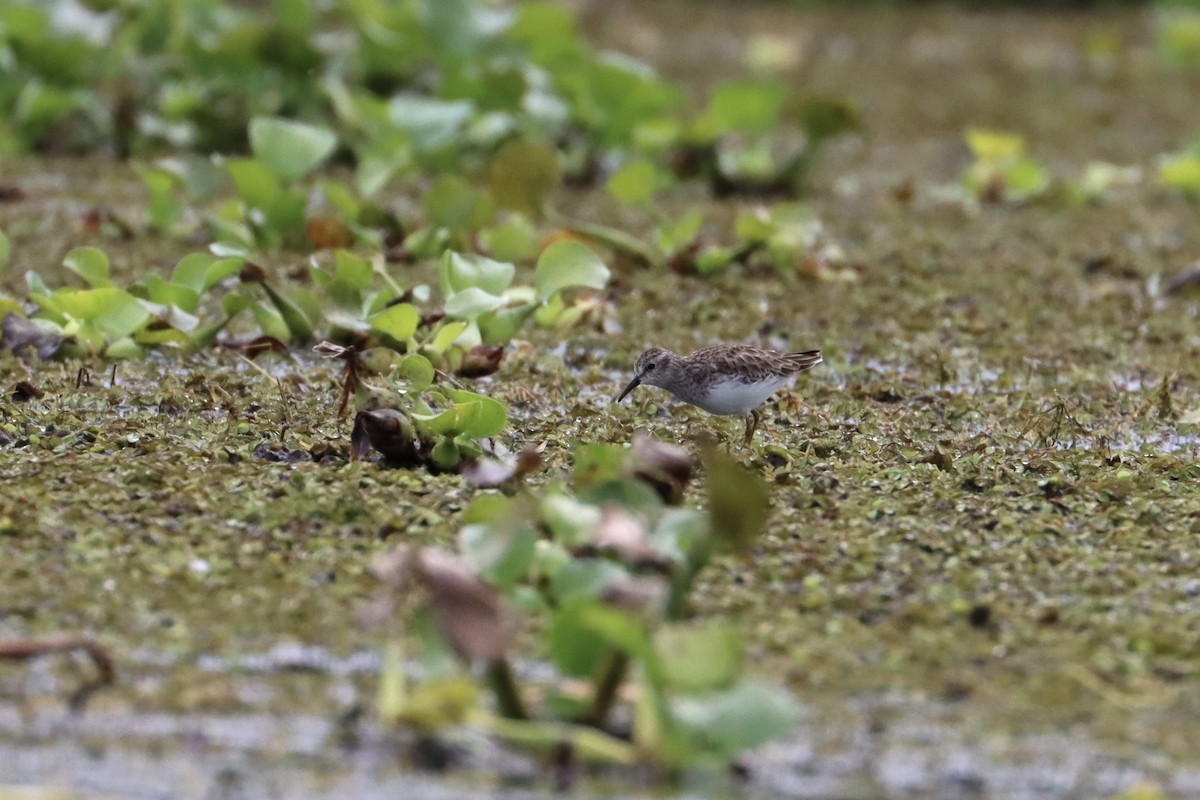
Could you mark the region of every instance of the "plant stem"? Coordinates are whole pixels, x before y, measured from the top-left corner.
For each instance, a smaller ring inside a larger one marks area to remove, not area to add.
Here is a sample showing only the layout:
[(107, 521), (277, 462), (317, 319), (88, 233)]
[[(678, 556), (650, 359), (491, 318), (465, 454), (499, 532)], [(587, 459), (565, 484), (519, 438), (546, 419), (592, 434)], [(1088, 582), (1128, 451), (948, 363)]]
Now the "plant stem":
[(629, 664), (629, 656), (622, 652), (614, 652), (610, 656), (605, 666), (604, 672), (596, 687), (596, 691), (591, 707), (583, 718), (584, 723), (594, 727), (602, 729), (615, 701), (619, 689), (624, 680)]
[(505, 718), (519, 720), (528, 720), (529, 716), (525, 708), (510, 666), (505, 659), (501, 658), (490, 661), (487, 668), (487, 678), (495, 696), (499, 713)]

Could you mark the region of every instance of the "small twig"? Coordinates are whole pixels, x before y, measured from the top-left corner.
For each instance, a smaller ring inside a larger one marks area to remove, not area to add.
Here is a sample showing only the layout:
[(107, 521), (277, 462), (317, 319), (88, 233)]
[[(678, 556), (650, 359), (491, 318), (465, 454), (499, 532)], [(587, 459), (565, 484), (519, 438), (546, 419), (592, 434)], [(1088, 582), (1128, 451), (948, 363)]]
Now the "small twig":
[(91, 379), (90, 372), (86, 366), (81, 366), (78, 371), (75, 384), (75, 388), (78, 390), (84, 385), (91, 386)]
[(96, 677), (79, 688), (70, 698), (68, 702), (72, 709), (80, 710), (94, 691), (111, 684), (115, 681), (115, 667), (111, 656), (103, 646), (86, 635), (78, 634), (61, 634), (43, 639), (27, 639), (11, 641), (0, 641), (0, 660), (27, 660), (44, 655), (75, 650), (84, 650), (97, 670)]
[(113, 363), (111, 372), (110, 377), (110, 388), (115, 387), (116, 382), (117, 368), (118, 364), (115, 362)]

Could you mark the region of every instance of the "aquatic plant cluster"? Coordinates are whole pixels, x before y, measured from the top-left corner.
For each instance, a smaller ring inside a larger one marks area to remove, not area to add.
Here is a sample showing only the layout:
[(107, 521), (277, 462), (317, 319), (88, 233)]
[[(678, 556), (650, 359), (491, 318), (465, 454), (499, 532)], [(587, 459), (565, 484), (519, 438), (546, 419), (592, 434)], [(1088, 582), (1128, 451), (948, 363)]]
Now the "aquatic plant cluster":
[[(855, 104), (839, 97), (800, 97), (773, 67), (771, 52), (750, 76), (719, 81), (696, 106), (643, 62), (588, 45), (564, 5), (276, 0), (265, 9), (213, 0), (15, 1), (0, 8), (0, 152), (10, 155), (112, 154), (128, 160), (145, 194), (145, 207), (94, 210), (86, 226), (96, 243), (68, 249), (58, 264), (29, 263), (26, 239), (0, 231), (0, 267), (20, 267), (0, 292), (3, 344), (27, 377), (12, 387), (0, 445), (57, 455), (73, 448), (105, 449), (93, 420), (105, 404), (117, 405), (118, 364), (154, 369), (164, 353), (208, 360), (216, 348), (245, 356), (234, 394), (196, 376), (207, 394), (197, 441), (217, 438), (208, 416), (229, 413), (221, 470), (259, 461), (319, 462), (274, 490), (322, 524), (350, 526), (381, 484), (398, 489), (412, 541), (354, 565), (376, 577), (374, 620), (386, 631), (378, 716), (434, 738), (461, 724), (557, 759), (672, 768), (735, 764), (742, 752), (793, 730), (799, 706), (786, 690), (760, 682), (746, 669), (744, 631), (730, 619), (754, 604), (724, 566), (740, 556), (785, 552), (765, 580), (799, 596), (781, 615), (852, 606), (859, 583), (876, 595), (904, 593), (891, 583), (874, 584), (886, 564), (898, 583), (931, 577), (930, 559), (952, 556), (946, 538), (973, 533), (908, 534), (878, 553), (855, 541), (839, 547), (847, 578), (839, 586), (824, 578), (806, 544), (774, 536), (766, 513), (775, 487), (806, 486), (803, 511), (836, 520), (845, 500), (883, 530), (914, 487), (931, 488), (936, 507), (986, 519), (1001, 531), (1015, 525), (1005, 507), (984, 513), (962, 496), (1000, 493), (1020, 498), (1040, 531), (1029, 536), (1057, 541), (1067, 535), (1065, 496), (1077, 490), (1089, 510), (1194, 477), (1194, 468), (1172, 454), (1138, 460), (1098, 445), (1090, 422), (1068, 398), (1040, 406), (1010, 386), (999, 387), (1020, 433), (991, 435), (929, 333), (916, 366), (936, 374), (937, 391), (866, 365), (848, 378), (858, 395), (837, 400), (834, 386), (817, 387), (816, 433), (746, 451), (751, 470), (708, 445), (699, 458), (644, 434), (621, 446), (598, 434), (591, 407), (538, 397), (573, 418), (571, 441), (557, 441), (549, 455), (546, 416), (501, 374), (516, 357), (550, 395), (565, 361), (530, 357), (524, 337), (542, 342), (609, 342), (621, 330), (618, 284), (686, 279), (712, 288), (687, 309), (698, 323), (747, 309), (722, 300), (730, 284), (746, 273), (772, 280), (779, 291), (861, 282), (863, 272), (802, 199), (823, 152), (861, 124)], [(1089, 161), (1078, 178), (1057, 176), (1030, 154), (1022, 135), (972, 127), (962, 137), (969, 164), (939, 197), (965, 218), (991, 207), (1077, 211), (1141, 181), (1140, 169)], [(895, 458), (872, 488), (883, 500), (852, 500), (834, 473), (836, 459), (866, 439)], [(897, 267), (898, 281), (920, 282), (927, 305), (911, 316), (940, 314), (970, 330), (984, 314), (973, 299), (945, 297), (927, 265)], [(913, 604), (909, 615), (948, 615), (992, 635), (994, 607), (949, 582), (935, 611)], [(930, 431), (970, 420), (973, 432), (932, 444), (862, 405), (887, 409), (917, 395), (927, 406), (919, 423)], [(1200, 148), (1194, 143), (1158, 161), (1157, 185), (1200, 196)], [(1158, 33), (1162, 57), (1187, 67), (1199, 53), (1193, 18), (1164, 15)], [(564, 194), (590, 188), (634, 224), (614, 225), (564, 213)], [(103, 362), (113, 371), (106, 389), (81, 365), (71, 401), (44, 401), (39, 383), (63, 379), (63, 367)], [(266, 376), (278, 390), (279, 420), (236, 411), (235, 394), (262, 392), (247, 380)], [(1173, 421), (1173, 374), (1129, 414)], [(246, 544), (227, 559), (301, 559), (294, 541)], [(327, 411), (294, 448), (290, 402)], [(0, 536), (24, 538), (27, 510), (0, 504)], [(1060, 455), (1078, 440), (1096, 451), (1100, 479)], [(213, 567), (206, 561), (156, 566), (147, 573), (189, 580)], [(765, 625), (768, 649), (803, 653), (801, 636)], [(174, 253), (166, 270), (126, 247), (150, 239)], [(854, 647), (824, 657), (837, 668), (887, 656)], [(334, 485), (354, 495), (334, 511), (304, 497)], [(1033, 627), (1058, 624), (1053, 598), (1035, 598)], [(330, 373), (330, 365), (301, 359), (318, 354), (342, 370), (340, 379), (309, 385), (302, 373)], [(172, 415), (189, 413), (173, 394), (139, 404)], [(577, 395), (610, 378), (594, 364), (572, 387)], [(1187, 647), (1146, 632), (1129, 649)], [(123, 426), (120, 447), (163, 453)], [(972, 539), (962, 549), (971, 563), (987, 564), (995, 557)], [(243, 507), (247, 526), (267, 526), (275, 511)], [(204, 451), (204, 445), (163, 429), (159, 441)], [(712, 200), (743, 200), (716, 225)], [(629, 370), (628, 353), (618, 347), (601, 364)], [(1109, 42), (1091, 42), (1087, 57), (1107, 59)], [(665, 211), (667, 195), (704, 199)], [(1088, 261), (1091, 272), (1120, 271), (1104, 258)], [(894, 201), (912, 202), (912, 186), (894, 187)], [(425, 527), (458, 534), (435, 545)], [(101, 652), (91, 639), (52, 640)], [(853, 626), (871, 624), (871, 611), (855, 615)], [(1167, 290), (1185, 295), (1187, 274)], [(878, 308), (856, 310), (875, 324)]]

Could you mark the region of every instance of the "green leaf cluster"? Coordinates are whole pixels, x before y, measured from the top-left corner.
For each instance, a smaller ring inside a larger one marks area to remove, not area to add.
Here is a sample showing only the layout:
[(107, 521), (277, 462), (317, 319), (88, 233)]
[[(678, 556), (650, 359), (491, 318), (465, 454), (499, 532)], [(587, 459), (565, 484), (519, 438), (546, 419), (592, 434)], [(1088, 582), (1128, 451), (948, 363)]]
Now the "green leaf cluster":
[[(553, 677), (536, 679), (537, 709), (527, 706), (535, 686), (516, 681), (502, 663), (494, 661), (482, 681), (496, 693), (501, 715), (488, 723), (495, 734), (529, 747), (551, 747), (563, 741), (590, 743), (579, 751), (584, 758), (619, 763), (641, 760), (671, 766), (726, 765), (743, 751), (788, 732), (798, 719), (798, 707), (786, 692), (744, 678), (740, 632), (727, 622), (690, 619), (687, 599), (697, 576), (717, 553), (747, 553), (764, 530), (767, 496), (763, 482), (727, 456), (709, 454), (706, 510), (668, 506), (644, 478), (645, 462), (622, 446), (588, 445), (577, 448), (572, 490), (555, 484), (536, 494), (480, 496), (466, 511), (458, 542), (463, 568), (507, 606), (538, 617), (540, 657), (554, 668)], [(612, 722), (618, 706), (627, 704), (632, 726), (628, 742), (616, 737)], [(436, 636), (421, 649), (440, 661), (453, 642)], [(435, 591), (424, 614), (437, 616), (439, 603)], [(443, 718), (442, 725), (456, 723), (460, 714)]]

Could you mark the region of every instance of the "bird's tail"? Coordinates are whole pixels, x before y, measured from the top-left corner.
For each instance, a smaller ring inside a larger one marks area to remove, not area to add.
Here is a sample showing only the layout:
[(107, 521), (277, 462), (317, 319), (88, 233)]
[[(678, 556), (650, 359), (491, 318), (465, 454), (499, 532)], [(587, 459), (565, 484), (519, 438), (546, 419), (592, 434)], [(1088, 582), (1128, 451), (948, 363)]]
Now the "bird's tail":
[(787, 354), (788, 361), (797, 373), (806, 371), (822, 363), (823, 359), (820, 350), (811, 350), (809, 351), (796, 352)]

